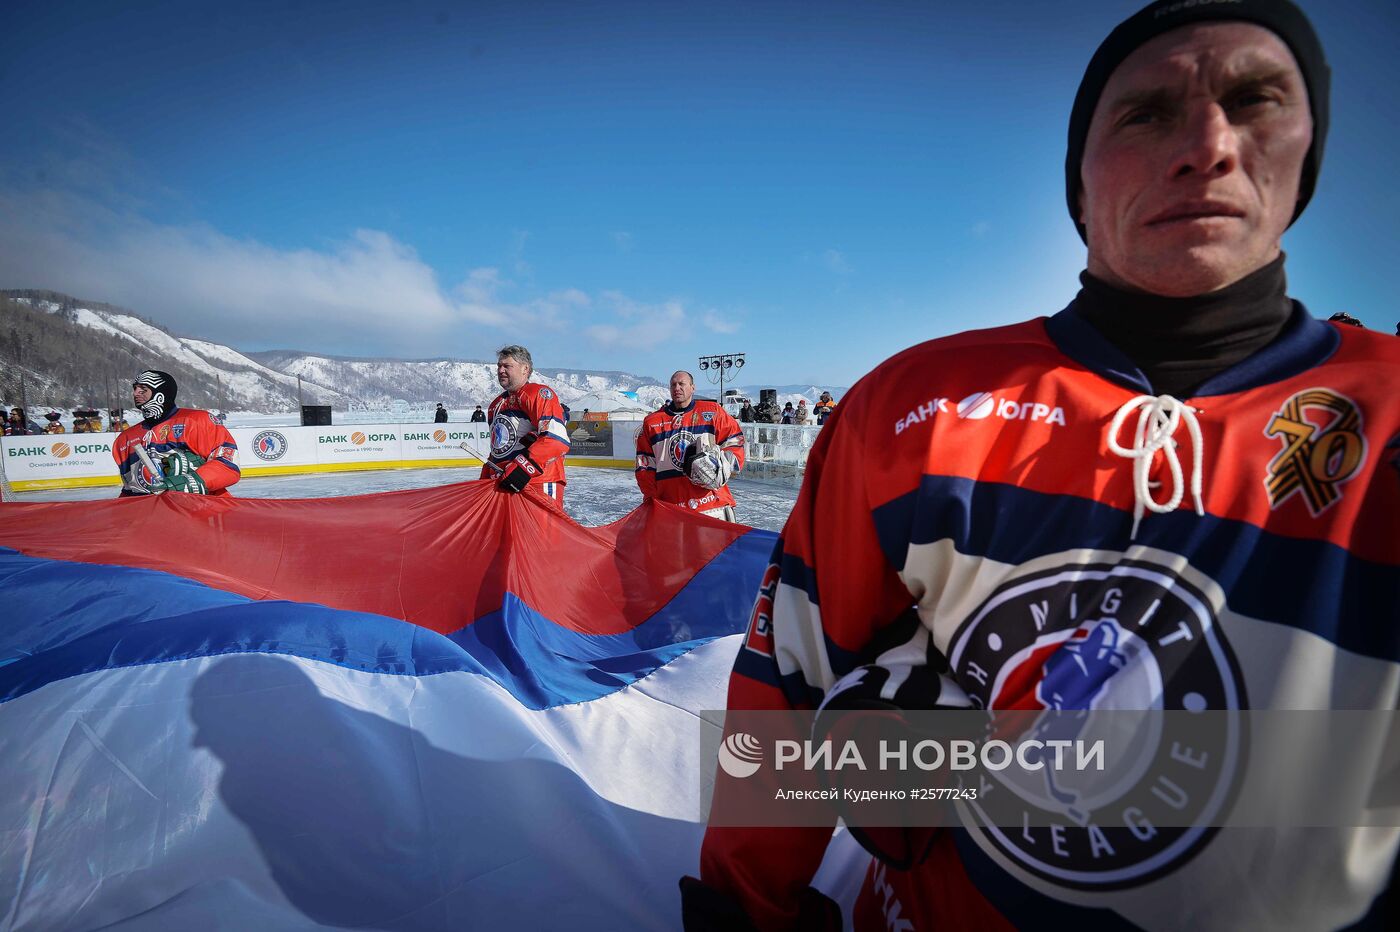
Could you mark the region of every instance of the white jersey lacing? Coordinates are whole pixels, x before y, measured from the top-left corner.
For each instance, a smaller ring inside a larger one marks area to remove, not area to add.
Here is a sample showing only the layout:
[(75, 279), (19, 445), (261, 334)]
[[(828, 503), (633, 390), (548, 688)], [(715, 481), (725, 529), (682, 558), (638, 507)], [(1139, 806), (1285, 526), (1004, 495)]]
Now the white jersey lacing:
[[(1108, 447), (1114, 454), (1133, 460), (1133, 476), (1135, 499), (1133, 524), (1130, 539), (1135, 539), (1145, 509), (1161, 514), (1170, 513), (1180, 505), (1185, 493), (1182, 469), (1173, 436), (1180, 424), (1185, 422), (1192, 443), (1193, 457), (1190, 485), (1196, 513), (1203, 516), (1202, 483), (1203, 448), (1199, 424), (1191, 407), (1170, 395), (1139, 395), (1124, 403), (1116, 413), (1109, 428)], [(1158, 450), (1162, 452), (1170, 471), (1172, 482), (1172, 495), (1166, 503), (1158, 503), (1152, 496), (1151, 487), (1160, 484), (1150, 482), (1148, 477), (1153, 459)], [(1119, 444), (1118, 435), (1127, 417), (1141, 407), (1132, 447), (1126, 448)]]

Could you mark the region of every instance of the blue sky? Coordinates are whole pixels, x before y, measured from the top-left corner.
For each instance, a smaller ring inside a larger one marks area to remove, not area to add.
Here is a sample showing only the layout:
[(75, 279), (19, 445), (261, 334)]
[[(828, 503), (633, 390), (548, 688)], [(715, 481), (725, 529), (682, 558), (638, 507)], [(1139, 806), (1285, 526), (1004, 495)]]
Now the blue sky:
[[(921, 339), (1056, 311), (1073, 296), (1085, 255), (1063, 205), (1062, 164), (1067, 113), (1084, 66), (1101, 37), (1138, 2), (640, 3), (37, 3), (9, 1), (0, 15), (0, 287), (46, 287), (133, 307), (179, 332), (253, 349), (291, 347), (345, 354), (488, 357), (502, 342), (526, 342), (543, 365), (622, 369), (662, 377), (707, 352), (748, 351), (744, 382), (848, 384), (892, 353)], [(1391, 268), (1400, 250), (1400, 187), (1395, 176), (1400, 86), (1393, 56), (1400, 3), (1306, 1), (1334, 68), (1333, 117), (1318, 194), (1285, 242), (1292, 293), (1322, 317), (1342, 308), (1389, 332), (1400, 317), (1400, 292)]]

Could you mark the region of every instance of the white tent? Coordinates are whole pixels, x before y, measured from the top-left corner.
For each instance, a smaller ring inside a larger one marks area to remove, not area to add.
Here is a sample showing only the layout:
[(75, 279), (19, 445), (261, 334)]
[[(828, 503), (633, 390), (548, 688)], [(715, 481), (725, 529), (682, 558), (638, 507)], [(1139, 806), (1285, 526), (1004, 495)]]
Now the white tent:
[(589, 393), (569, 403), (571, 418), (581, 418), (585, 410), (593, 412), (607, 412), (613, 415), (635, 414), (642, 417), (651, 411), (638, 399), (629, 397), (618, 391), (601, 391)]

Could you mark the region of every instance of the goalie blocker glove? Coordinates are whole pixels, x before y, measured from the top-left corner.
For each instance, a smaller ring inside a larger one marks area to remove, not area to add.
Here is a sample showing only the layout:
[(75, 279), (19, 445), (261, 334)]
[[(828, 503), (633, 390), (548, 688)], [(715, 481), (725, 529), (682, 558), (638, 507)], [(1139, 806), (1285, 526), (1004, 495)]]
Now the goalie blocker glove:
[(711, 490), (718, 489), (726, 485), (734, 471), (734, 463), (729, 453), (722, 450), (710, 450), (703, 453), (696, 452), (694, 456), (687, 455), (688, 463), (686, 471), (691, 481), (698, 485)]
[(522, 491), (531, 480), (539, 477), (542, 473), (541, 467), (527, 453), (521, 452), (505, 463), (503, 472), (499, 482), (500, 487), (509, 492), (518, 493)]

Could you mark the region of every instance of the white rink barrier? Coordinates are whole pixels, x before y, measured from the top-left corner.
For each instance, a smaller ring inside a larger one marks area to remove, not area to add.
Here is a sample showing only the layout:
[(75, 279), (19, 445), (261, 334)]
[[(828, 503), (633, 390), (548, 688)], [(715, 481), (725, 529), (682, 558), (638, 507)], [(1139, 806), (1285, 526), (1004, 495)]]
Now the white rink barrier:
[[(457, 423), (422, 425), (384, 424), (317, 427), (230, 428), (238, 447), (241, 472), (246, 477), (355, 470), (479, 466), (481, 461), (459, 447), (463, 440), (480, 452), (490, 451), (490, 436), (486, 425)], [(16, 491), (119, 484), (111, 450), (116, 433), (90, 433), (0, 437), (0, 454), (5, 480)], [(799, 486), (806, 458), (819, 429), (811, 426), (745, 424), (747, 462), (742, 478)], [(614, 421), (589, 441), (573, 422), (575, 448), (567, 458), (570, 465), (634, 468), (635, 440), (641, 421)]]
[[(323, 427), (230, 428), (239, 449), (240, 470), (244, 476), (288, 474), (377, 469), (480, 466), (480, 460), (460, 447), (464, 441), (483, 454), (490, 450), (490, 433), (485, 424), (450, 423), (422, 425), (338, 425)], [(90, 433), (0, 437), (0, 450), (5, 478), (14, 491), (119, 484), (111, 449), (115, 433)], [(607, 448), (569, 459), (574, 465), (632, 466), (636, 424), (619, 422), (609, 439), (623, 450), (620, 455)]]

